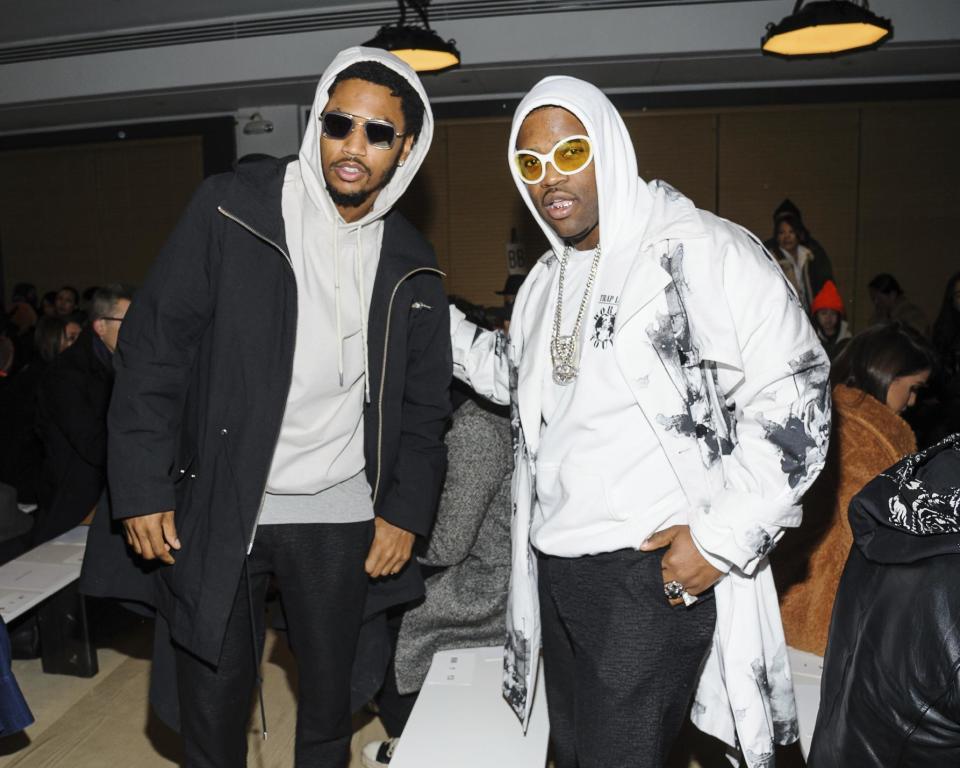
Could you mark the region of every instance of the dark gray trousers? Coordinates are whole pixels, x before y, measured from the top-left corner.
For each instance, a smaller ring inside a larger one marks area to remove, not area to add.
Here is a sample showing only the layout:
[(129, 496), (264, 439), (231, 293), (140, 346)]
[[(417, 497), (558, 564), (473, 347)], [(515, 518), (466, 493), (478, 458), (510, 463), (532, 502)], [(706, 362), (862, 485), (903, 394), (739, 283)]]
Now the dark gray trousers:
[[(373, 521), (358, 523), (261, 526), (247, 561), (254, 605), (253, 628), (246, 584), (242, 576), (226, 631), (219, 665), (214, 668), (182, 649), (176, 649), (181, 728), (187, 768), (241, 768), (246, 765), (247, 729), (256, 683), (256, 663), (263, 651), (265, 596), (272, 575), (279, 585), (290, 645), (297, 662), (298, 694), (295, 758), (296, 768), (347, 768), (351, 735), (350, 686), (352, 669), (368, 584), (364, 564), (373, 536)], [(252, 645), (255, 631), (257, 648)]]
[(710, 645), (716, 621), (715, 602), (711, 594), (690, 607), (671, 607), (664, 596), (661, 562), (663, 551), (645, 552), (629, 549), (572, 559), (539, 555), (539, 596), (542, 625), (544, 670), (552, 742), (556, 768), (659, 768), (663, 766), (688, 712), (703, 660)]

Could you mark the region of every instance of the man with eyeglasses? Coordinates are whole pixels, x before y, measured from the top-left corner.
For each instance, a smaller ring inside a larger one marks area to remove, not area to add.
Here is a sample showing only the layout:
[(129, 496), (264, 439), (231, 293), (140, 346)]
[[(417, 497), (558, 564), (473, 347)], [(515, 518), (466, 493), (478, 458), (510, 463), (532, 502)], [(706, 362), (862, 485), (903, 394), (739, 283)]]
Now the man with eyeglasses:
[[(391, 208), (410, 183), (430, 147), (434, 124), (425, 92), (413, 69), (383, 50), (355, 48), (340, 52), (319, 82), (310, 122), (297, 160), (256, 160), (204, 183), (154, 265), (125, 322), (119, 343), (116, 392), (110, 411), (111, 499), (128, 545), (153, 567), (147, 580), (121, 571), (118, 552), (111, 571), (96, 564), (95, 545), (88, 550), (87, 592), (144, 600), (158, 607), (158, 654), (173, 642), (179, 708), (157, 695), (153, 697), (164, 719), (179, 723), (190, 768), (235, 768), (246, 764), (248, 717), (262, 659), (265, 596), (272, 579), (279, 590), (299, 678), (295, 761), (298, 766), (341, 768), (348, 763), (351, 732), (351, 673), (363, 618), (422, 595), (423, 581), (411, 556), (414, 539), (431, 529), (443, 468), (442, 435), (449, 415), (450, 347), (446, 302), (433, 251), (422, 235)], [(365, 689), (355, 694), (374, 694), (382, 668), (363, 668)]]
[(98, 289), (92, 298), (90, 326), (81, 331), (76, 341), (56, 357), (43, 376), (38, 393), (37, 427), (45, 450), (38, 496), (40, 502), (33, 530), (33, 542), (38, 544), (49, 540), (79, 524), (99, 503), (106, 486), (107, 448), (107, 410), (114, 381), (113, 362), (118, 333), (132, 297), (130, 288), (114, 283)]
[(741, 751), (750, 768), (772, 765), (774, 744), (796, 740), (796, 720), (787, 654), (767, 554), (786, 528), (800, 524), (799, 499), (823, 467), (829, 426), (828, 361), (792, 289), (760, 242), (744, 229), (697, 208), (670, 185), (639, 179), (635, 152), (624, 122), (608, 99), (594, 86), (569, 77), (545, 78), (522, 100), (515, 115), (507, 154), (516, 186), (552, 245), (531, 271), (517, 297), (508, 336), (480, 331), (452, 308), (455, 375), (498, 402), (513, 401), (515, 446), (512, 583), (509, 600), (504, 695), (524, 722), (529, 717), (541, 646), (556, 768), (663, 766), (691, 706), (695, 724)]

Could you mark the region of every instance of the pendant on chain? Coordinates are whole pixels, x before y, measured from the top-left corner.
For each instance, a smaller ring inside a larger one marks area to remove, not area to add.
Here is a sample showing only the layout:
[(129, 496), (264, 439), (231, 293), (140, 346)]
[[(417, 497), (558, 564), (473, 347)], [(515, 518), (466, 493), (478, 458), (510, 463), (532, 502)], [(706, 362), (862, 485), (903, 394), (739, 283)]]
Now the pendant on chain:
[(578, 345), (575, 337), (571, 335), (554, 337), (551, 346), (551, 354), (553, 365), (553, 381), (559, 385), (567, 385), (575, 380), (579, 371), (574, 362), (578, 359), (577, 350)]

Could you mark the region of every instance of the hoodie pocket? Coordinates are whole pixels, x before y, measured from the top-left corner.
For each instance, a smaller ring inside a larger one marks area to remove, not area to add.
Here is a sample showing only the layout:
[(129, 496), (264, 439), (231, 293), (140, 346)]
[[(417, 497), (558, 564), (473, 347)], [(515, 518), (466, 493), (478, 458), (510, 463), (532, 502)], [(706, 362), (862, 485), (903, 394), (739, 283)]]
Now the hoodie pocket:
[(625, 520), (629, 516), (619, 514), (610, 503), (605, 482), (600, 475), (576, 465), (538, 462), (536, 484), (537, 497), (547, 517), (559, 509), (574, 510), (577, 515), (593, 518), (598, 517), (595, 510), (614, 520)]

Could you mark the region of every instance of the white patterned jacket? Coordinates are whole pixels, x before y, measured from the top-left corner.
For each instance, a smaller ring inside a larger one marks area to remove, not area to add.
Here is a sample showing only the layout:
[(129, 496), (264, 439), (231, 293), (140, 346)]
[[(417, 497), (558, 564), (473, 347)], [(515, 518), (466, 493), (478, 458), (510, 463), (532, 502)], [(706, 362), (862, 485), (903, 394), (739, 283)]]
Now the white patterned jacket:
[[(640, 182), (641, 188), (631, 190), (647, 219), (633, 249), (618, 247), (615, 258), (630, 258), (613, 324), (613, 349), (619, 370), (656, 435), (688, 499), (690, 531), (702, 553), (729, 572), (716, 584), (717, 626), (696, 693), (692, 716), (696, 726), (741, 750), (750, 768), (772, 765), (774, 743), (791, 743), (797, 736), (795, 704), (778, 604), (767, 555), (785, 529), (801, 521), (800, 498), (823, 467), (830, 431), (829, 362), (792, 288), (760, 242), (743, 228), (698, 209), (668, 184)], [(540, 649), (536, 559), (529, 542), (541, 424), (541, 391), (548, 364), (557, 243), (532, 269), (517, 297), (508, 336), (480, 330), (451, 307), (454, 374), (484, 396), (514, 406), (515, 472), (513, 481), (512, 572), (507, 622), (504, 695), (524, 723), (529, 715)], [(552, 104), (568, 108), (584, 123), (589, 135), (618, 145), (618, 172), (629, 137), (613, 107), (595, 87), (571, 78), (547, 78), (518, 107), (511, 147), (516, 139), (518, 120), (538, 106)], [(599, 188), (612, 161), (601, 152), (596, 159)], [(601, 190), (601, 243), (607, 230)]]

